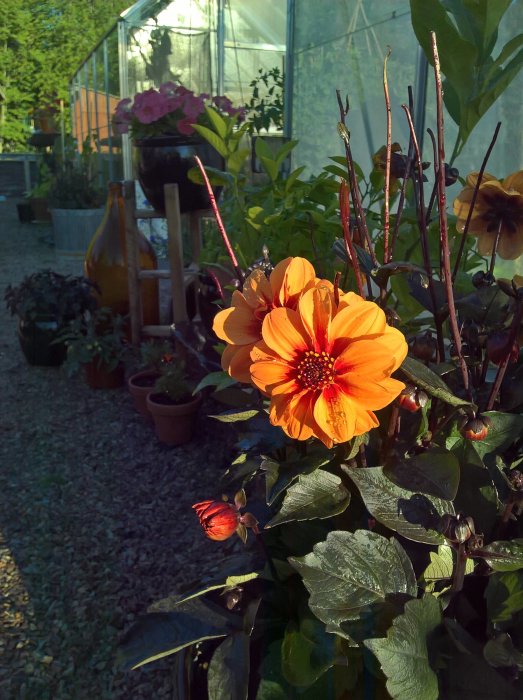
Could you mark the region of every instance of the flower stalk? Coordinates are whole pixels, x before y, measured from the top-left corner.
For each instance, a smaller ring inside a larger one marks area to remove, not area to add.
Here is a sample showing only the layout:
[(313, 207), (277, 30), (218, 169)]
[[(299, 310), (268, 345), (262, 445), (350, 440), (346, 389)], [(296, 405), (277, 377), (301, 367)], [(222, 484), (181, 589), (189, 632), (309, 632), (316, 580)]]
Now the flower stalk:
[(390, 220), (390, 213), (389, 209), (391, 157), (392, 147), (392, 122), (390, 97), (387, 78), (387, 63), (391, 53), (391, 49), (389, 45), (384, 61), (383, 72), (383, 84), (386, 112), (387, 133), (386, 134), (386, 157), (385, 170), (384, 193), (384, 265), (390, 261), (389, 240)]

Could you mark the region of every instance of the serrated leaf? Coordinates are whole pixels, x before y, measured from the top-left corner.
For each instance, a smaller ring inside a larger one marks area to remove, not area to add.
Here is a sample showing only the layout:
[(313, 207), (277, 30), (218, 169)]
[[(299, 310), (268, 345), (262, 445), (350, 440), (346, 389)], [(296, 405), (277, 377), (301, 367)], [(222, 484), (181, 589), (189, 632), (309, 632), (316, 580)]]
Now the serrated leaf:
[(523, 654), (516, 649), (509, 634), (505, 633), (501, 633), (494, 639), (489, 640), (485, 645), (483, 652), (484, 657), (491, 666), (498, 667), (517, 667), (523, 671)]
[(211, 372), (202, 379), (195, 388), (193, 394), (208, 386), (215, 386), (220, 389), (222, 389), (237, 383), (227, 372), (221, 371), (214, 372)]
[(384, 604), (388, 595), (399, 594), (416, 595), (417, 588), (413, 570), (409, 558), (396, 540), (389, 540), (374, 532), (359, 530), (354, 533), (343, 531), (331, 531), (324, 542), (315, 544), (312, 552), (303, 557), (290, 557), (289, 562), (299, 572), (310, 595), (309, 606), (314, 614), (334, 631), (345, 621), (356, 620), (365, 613), (369, 613), (375, 605)]
[(518, 538), (508, 541), (495, 541), (481, 548), (481, 556), (493, 570), (504, 572), (515, 571), (523, 568), (523, 539)]
[(221, 422), (227, 423), (243, 421), (247, 421), (260, 413), (260, 411), (256, 409), (252, 409), (245, 411), (237, 412), (235, 411), (225, 412), (221, 414), (209, 415), (209, 417), (213, 418)]
[(343, 467), (342, 468), (356, 484), (366, 506), (374, 518), (384, 525), (397, 532), (408, 539), (428, 544), (442, 544), (446, 541), (436, 530), (440, 517), (446, 513), (454, 514), (454, 508), (452, 502), (424, 494), (416, 493), (400, 488), (390, 481), (384, 473), (383, 467), (377, 467), (361, 469)]
[(310, 474), (298, 476), (297, 482), (289, 487), (278, 513), (265, 527), (270, 528), (287, 522), (331, 517), (344, 511), (350, 502), (350, 493), (344, 486), (339, 476), (317, 469)]
[(481, 415), (488, 417), (491, 423), (488, 434), (485, 439), (474, 443), (474, 447), (480, 456), (493, 452), (501, 453), (507, 448), (519, 437), (523, 434), (523, 415), (491, 411)]
[(435, 373), (419, 361), (413, 358), (408, 356), (403, 362), (398, 371), (404, 375), (413, 383), (424, 390), (430, 395), (440, 399), (452, 406), (468, 406), (476, 410), (475, 405), (454, 395), (442, 379)]
[(227, 637), (215, 650), (210, 662), (208, 670), (207, 683), (209, 700), (246, 700), (248, 691), (250, 664), (249, 648), (250, 644), (250, 636), (242, 631)]
[(406, 603), (404, 613), (396, 618), (385, 639), (370, 639), (364, 641), (365, 646), (375, 654), (387, 678), (386, 688), (394, 700), (439, 700), (438, 678), (430, 665), (427, 638), (441, 622), (442, 618), (440, 604), (435, 597), (429, 595), (419, 600), (413, 600)]
[(321, 454), (319, 455), (311, 454), (301, 458), (283, 462), (277, 462), (271, 459), (264, 459), (260, 465), (260, 469), (265, 472), (266, 488), (266, 499), (267, 505), (271, 505), (274, 501), (291, 483), (297, 479), (300, 474), (307, 474), (323, 466), (329, 462), (331, 458), (331, 454)]
[(453, 500), (457, 493), (460, 475), (460, 469), (458, 459), (450, 452), (442, 448), (434, 447), (428, 451), (415, 455), (411, 459), (398, 461), (385, 468), (384, 472), (387, 477), (397, 485), (409, 490), (428, 494), (446, 500)]
[[(439, 546), (437, 552), (429, 551), (430, 563), (422, 574), (422, 579), (427, 585), (426, 591), (433, 593), (432, 589), (435, 583), (444, 580), (450, 580), (453, 575), (455, 556), (451, 547), (445, 544)], [(474, 563), (469, 557), (466, 562), (465, 575), (469, 574), (473, 572), (474, 568)]]

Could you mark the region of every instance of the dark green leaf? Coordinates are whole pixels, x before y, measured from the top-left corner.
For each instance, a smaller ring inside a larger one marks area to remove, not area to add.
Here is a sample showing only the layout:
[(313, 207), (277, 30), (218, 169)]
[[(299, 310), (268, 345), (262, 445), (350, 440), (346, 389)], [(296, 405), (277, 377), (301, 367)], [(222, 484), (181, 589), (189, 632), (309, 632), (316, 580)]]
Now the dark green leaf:
[(434, 447), (428, 451), (418, 454), (407, 460), (396, 461), (385, 467), (384, 474), (399, 487), (413, 491), (428, 494), (446, 500), (453, 500), (458, 490), (460, 472), (458, 459), (450, 452), (442, 448)]
[(307, 474), (327, 464), (331, 460), (331, 455), (323, 453), (321, 454), (312, 454), (292, 460), (281, 462), (269, 459), (263, 460), (260, 465), (260, 469), (265, 472), (266, 480), (266, 503), (271, 506), (274, 501), (291, 483), (297, 479), (300, 474)]
[(438, 673), (440, 684), (440, 699), (446, 698), (464, 700), (517, 700), (519, 694), (509, 683), (483, 659), (469, 653), (456, 653), (448, 661), (446, 667)]
[(489, 577), (488, 585), (485, 594), (487, 604), (489, 619), (494, 623), (498, 624), (510, 621), (513, 615), (520, 613), (523, 609), (523, 570), (504, 573), (495, 573)]
[(493, 452), (500, 454), (514, 442), (523, 432), (523, 415), (491, 411), (482, 414), (490, 419), (491, 423), (487, 437), (484, 440), (474, 443), (474, 447), (480, 456)]
[(481, 549), (481, 554), (491, 568), (495, 570), (504, 572), (513, 571), (523, 568), (523, 539), (514, 539), (509, 541), (498, 541), (492, 542)]
[(501, 633), (494, 639), (489, 640), (486, 644), (483, 651), (484, 657), (491, 666), (498, 667), (512, 667), (516, 666), (523, 671), (523, 654), (516, 649), (509, 634), (505, 633)]
[(396, 540), (388, 540), (374, 532), (359, 530), (354, 533), (343, 531), (329, 531), (326, 541), (315, 544), (312, 552), (303, 557), (290, 557), (289, 562), (299, 572), (310, 595), (309, 605), (313, 613), (334, 631), (345, 621), (356, 620), (363, 614), (369, 612), (374, 605), (385, 603), (387, 596), (391, 594), (416, 595), (416, 583), (411, 563), (404, 551)]
[(125, 670), (135, 668), (174, 653), (187, 646), (196, 642), (226, 636), (239, 622), (235, 616), (222, 614), (219, 610), (205, 601), (193, 598), (181, 603), (174, 608), (175, 612), (167, 613), (149, 613), (137, 621), (126, 634), (119, 648), (117, 662)]
[(446, 513), (454, 514), (453, 502), (400, 488), (391, 482), (384, 473), (383, 467), (378, 467), (359, 469), (342, 467), (357, 486), (367, 508), (376, 520), (407, 538), (419, 542), (430, 544), (442, 544), (445, 540), (436, 530), (441, 516)]
[(386, 639), (373, 639), (365, 640), (364, 644), (376, 655), (387, 678), (387, 689), (394, 700), (438, 700), (439, 694), (437, 677), (429, 664), (428, 637), (441, 622), (442, 617), (439, 601), (432, 596), (428, 595), (419, 600), (413, 600), (406, 603), (404, 613), (395, 619)]
[(325, 625), (316, 618), (310, 617), (301, 617), (298, 622), (290, 621), (287, 625), (283, 639), (281, 652), (282, 656), (282, 670), (285, 677), (291, 685), (307, 687), (311, 685), (334, 664), (336, 636), (325, 632)]
[(227, 637), (217, 648), (210, 661), (208, 672), (208, 688), (209, 700), (246, 700), (248, 692), (250, 665), (249, 647), (250, 643), (250, 636), (243, 632), (237, 632)]
[(454, 395), (442, 379), (435, 373), (419, 361), (411, 357), (407, 356), (398, 371), (404, 375), (414, 384), (423, 389), (430, 395), (440, 399), (453, 406), (468, 406), (476, 409), (475, 405)]
[(245, 411), (240, 412), (234, 411), (228, 411), (221, 414), (213, 415), (208, 416), (221, 422), (228, 423), (242, 421), (246, 421), (252, 418), (260, 413), (260, 411), (256, 409), (252, 409)]
[(424, 269), (410, 262), (396, 261), (382, 265), (371, 273), (371, 275), (380, 287), (386, 287), (388, 280), (391, 275), (395, 275), (415, 272), (426, 280), (426, 273)]
[(317, 469), (310, 474), (300, 475), (295, 483), (288, 488), (282, 505), (278, 513), (265, 527), (269, 528), (294, 520), (307, 520), (315, 518), (325, 518), (334, 516), (344, 511), (350, 502), (350, 493), (343, 485), (341, 479), (337, 476), (319, 469)]

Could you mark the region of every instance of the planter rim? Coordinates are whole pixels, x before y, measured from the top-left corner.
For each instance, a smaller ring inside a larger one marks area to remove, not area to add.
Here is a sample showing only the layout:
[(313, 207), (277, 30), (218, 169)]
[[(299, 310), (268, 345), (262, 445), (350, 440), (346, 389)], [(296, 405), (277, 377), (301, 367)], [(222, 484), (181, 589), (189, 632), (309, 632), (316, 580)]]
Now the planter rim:
[(128, 385), (134, 387), (132, 388), (137, 388), (141, 389), (145, 387), (143, 387), (134, 383), (135, 379), (143, 377), (148, 377), (158, 375), (156, 376), (160, 376), (160, 372), (153, 369), (143, 370), (135, 372), (128, 377), (127, 381)]
[(137, 147), (158, 147), (174, 145), (199, 145), (208, 143), (198, 136), (185, 136), (178, 134), (166, 134), (162, 135), (134, 139), (133, 144)]
[(154, 399), (155, 392), (152, 392), (147, 395), (146, 403), (149, 410), (157, 414), (164, 415), (166, 414), (171, 415), (179, 415), (194, 411), (197, 409), (201, 402), (203, 397), (202, 392), (198, 392), (192, 399), (192, 400), (182, 404), (165, 404), (157, 403)]

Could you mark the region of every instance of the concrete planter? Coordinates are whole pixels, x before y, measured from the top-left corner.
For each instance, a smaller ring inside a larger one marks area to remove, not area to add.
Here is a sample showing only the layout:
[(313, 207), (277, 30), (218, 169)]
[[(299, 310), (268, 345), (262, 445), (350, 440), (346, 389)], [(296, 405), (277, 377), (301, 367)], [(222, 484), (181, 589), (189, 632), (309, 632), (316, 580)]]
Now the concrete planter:
[(105, 211), (104, 207), (96, 209), (51, 209), (53, 227), (55, 251), (58, 257), (62, 259), (72, 259), (82, 262), (89, 244), (102, 220)]

